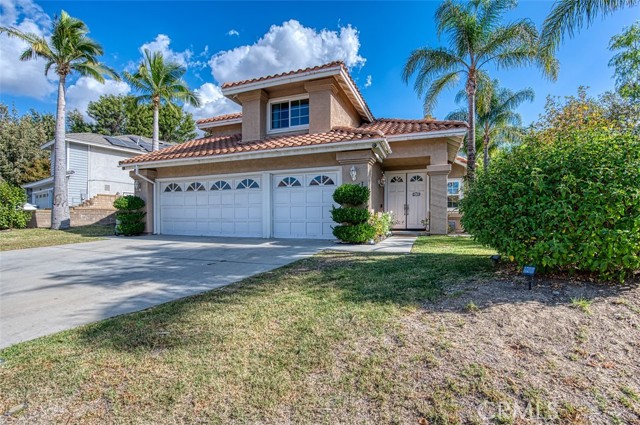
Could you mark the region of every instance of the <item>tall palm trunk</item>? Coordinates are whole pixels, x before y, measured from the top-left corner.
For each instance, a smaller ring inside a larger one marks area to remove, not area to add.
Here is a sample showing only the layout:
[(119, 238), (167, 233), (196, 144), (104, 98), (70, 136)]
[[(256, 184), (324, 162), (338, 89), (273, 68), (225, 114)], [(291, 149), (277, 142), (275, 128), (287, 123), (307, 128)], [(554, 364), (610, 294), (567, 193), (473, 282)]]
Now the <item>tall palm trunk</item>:
[(466, 90), (468, 103), (468, 109), (469, 127), (467, 141), (467, 176), (470, 182), (475, 180), (476, 160), (476, 148), (475, 144), (476, 138), (476, 131), (475, 127), (476, 119), (476, 114), (475, 99), (477, 88), (477, 84), (473, 76), (469, 76), (466, 86)]
[(159, 148), (159, 114), (160, 102), (159, 98), (153, 98), (153, 126), (152, 147), (152, 151), (157, 151)]
[(484, 130), (483, 141), (483, 151), (484, 155), (483, 159), (484, 165), (484, 169), (486, 172), (489, 168), (489, 146), (490, 140), (489, 131), (485, 126)]
[(68, 201), (67, 170), (65, 121), (66, 121), (66, 95), (65, 91), (66, 75), (59, 75), (55, 138), (54, 147), (54, 184), (51, 226), (53, 230), (70, 228), (70, 217)]

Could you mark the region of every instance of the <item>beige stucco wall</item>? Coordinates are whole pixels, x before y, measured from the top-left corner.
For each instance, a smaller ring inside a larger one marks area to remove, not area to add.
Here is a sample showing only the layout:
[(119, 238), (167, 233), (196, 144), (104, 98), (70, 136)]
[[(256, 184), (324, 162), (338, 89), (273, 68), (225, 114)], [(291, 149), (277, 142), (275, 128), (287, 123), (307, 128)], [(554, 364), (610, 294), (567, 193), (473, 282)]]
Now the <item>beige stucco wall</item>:
[(207, 137), (217, 137), (238, 134), (242, 132), (242, 123), (236, 123), (238, 124), (225, 125), (206, 128), (203, 130)]
[(463, 166), (457, 163), (453, 163), (451, 172), (449, 175), (450, 178), (463, 178), (466, 174), (466, 167)]

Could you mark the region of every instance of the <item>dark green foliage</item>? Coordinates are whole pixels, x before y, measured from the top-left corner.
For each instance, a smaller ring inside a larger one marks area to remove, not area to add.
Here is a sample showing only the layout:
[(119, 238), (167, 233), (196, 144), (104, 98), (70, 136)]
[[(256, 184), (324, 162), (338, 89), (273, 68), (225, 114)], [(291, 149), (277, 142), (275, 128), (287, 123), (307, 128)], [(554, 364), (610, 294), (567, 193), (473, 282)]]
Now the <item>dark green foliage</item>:
[(462, 225), (480, 242), (491, 247), (520, 264), (533, 264), (546, 269), (597, 273), (603, 279), (617, 278), (621, 280), (640, 269), (640, 140), (637, 136), (613, 131), (593, 120), (597, 125), (580, 124), (565, 130), (561, 128), (553, 131), (553, 137), (545, 136), (549, 131), (531, 136), (521, 147), (497, 157), (489, 171), (481, 173), (476, 183), (469, 188), (461, 202)]
[(55, 118), (50, 114), (42, 114), (32, 110), (20, 117), (14, 107), (10, 110), (6, 105), (0, 103), (0, 177), (12, 184), (17, 185), (39, 180), (50, 176), (49, 151), (40, 149), (41, 145), (54, 138)]
[(342, 241), (350, 243), (364, 243), (374, 239), (376, 235), (374, 227), (367, 223), (360, 223), (362, 224), (343, 226), (336, 226), (333, 230), (333, 234)]
[(333, 198), (335, 202), (343, 206), (360, 207), (368, 201), (370, 195), (370, 191), (368, 187), (352, 184), (344, 184), (337, 188), (333, 195)]
[(142, 209), (145, 205), (144, 200), (139, 197), (131, 195), (127, 195), (119, 198), (114, 201), (114, 208), (119, 210), (132, 211)]
[(114, 202), (114, 207), (119, 210), (116, 214), (117, 221), (116, 228), (116, 234), (120, 235), (121, 234), (127, 236), (138, 235), (144, 232), (145, 225), (144, 220), (146, 212), (140, 211), (145, 205), (144, 200), (136, 196), (128, 195), (117, 199)]
[(333, 208), (331, 211), (333, 221), (340, 224), (358, 224), (363, 223), (368, 221), (370, 217), (370, 212), (367, 210), (362, 208), (346, 207), (342, 207), (340, 208)]
[(20, 187), (11, 185), (5, 181), (0, 181), (0, 229), (15, 228), (25, 228), (30, 219), (31, 213), (23, 211), (21, 208), (26, 203), (27, 199), (25, 191)]

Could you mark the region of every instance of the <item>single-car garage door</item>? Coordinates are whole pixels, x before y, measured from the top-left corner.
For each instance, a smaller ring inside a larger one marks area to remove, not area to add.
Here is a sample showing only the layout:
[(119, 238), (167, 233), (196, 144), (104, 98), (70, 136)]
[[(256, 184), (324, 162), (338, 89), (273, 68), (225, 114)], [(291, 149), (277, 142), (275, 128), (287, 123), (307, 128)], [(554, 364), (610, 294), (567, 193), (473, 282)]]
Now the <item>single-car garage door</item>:
[(330, 210), (334, 204), (332, 197), (338, 183), (338, 177), (336, 172), (317, 172), (313, 173), (292, 173), (273, 176), (273, 235), (277, 238), (304, 238), (327, 239), (333, 238), (332, 231), (333, 222), (331, 218)]
[(171, 235), (262, 237), (262, 184), (259, 176), (243, 176), (230, 178), (195, 179), (185, 182), (162, 182), (160, 189), (160, 218), (161, 224), (160, 233)]

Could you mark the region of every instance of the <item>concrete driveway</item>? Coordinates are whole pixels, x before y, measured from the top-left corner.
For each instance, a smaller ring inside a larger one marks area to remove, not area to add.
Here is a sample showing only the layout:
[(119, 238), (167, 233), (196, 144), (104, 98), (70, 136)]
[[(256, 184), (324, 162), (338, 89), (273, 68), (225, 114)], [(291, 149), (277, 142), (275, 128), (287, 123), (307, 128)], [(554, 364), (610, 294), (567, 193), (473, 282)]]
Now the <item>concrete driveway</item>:
[(112, 238), (102, 241), (4, 252), (0, 253), (0, 348), (48, 334), (122, 314), (147, 308), (162, 303), (227, 285), (258, 273), (268, 271), (308, 256), (333, 245), (332, 241), (304, 240), (274, 240), (239, 238), (217, 238), (151, 236), (131, 238)]

